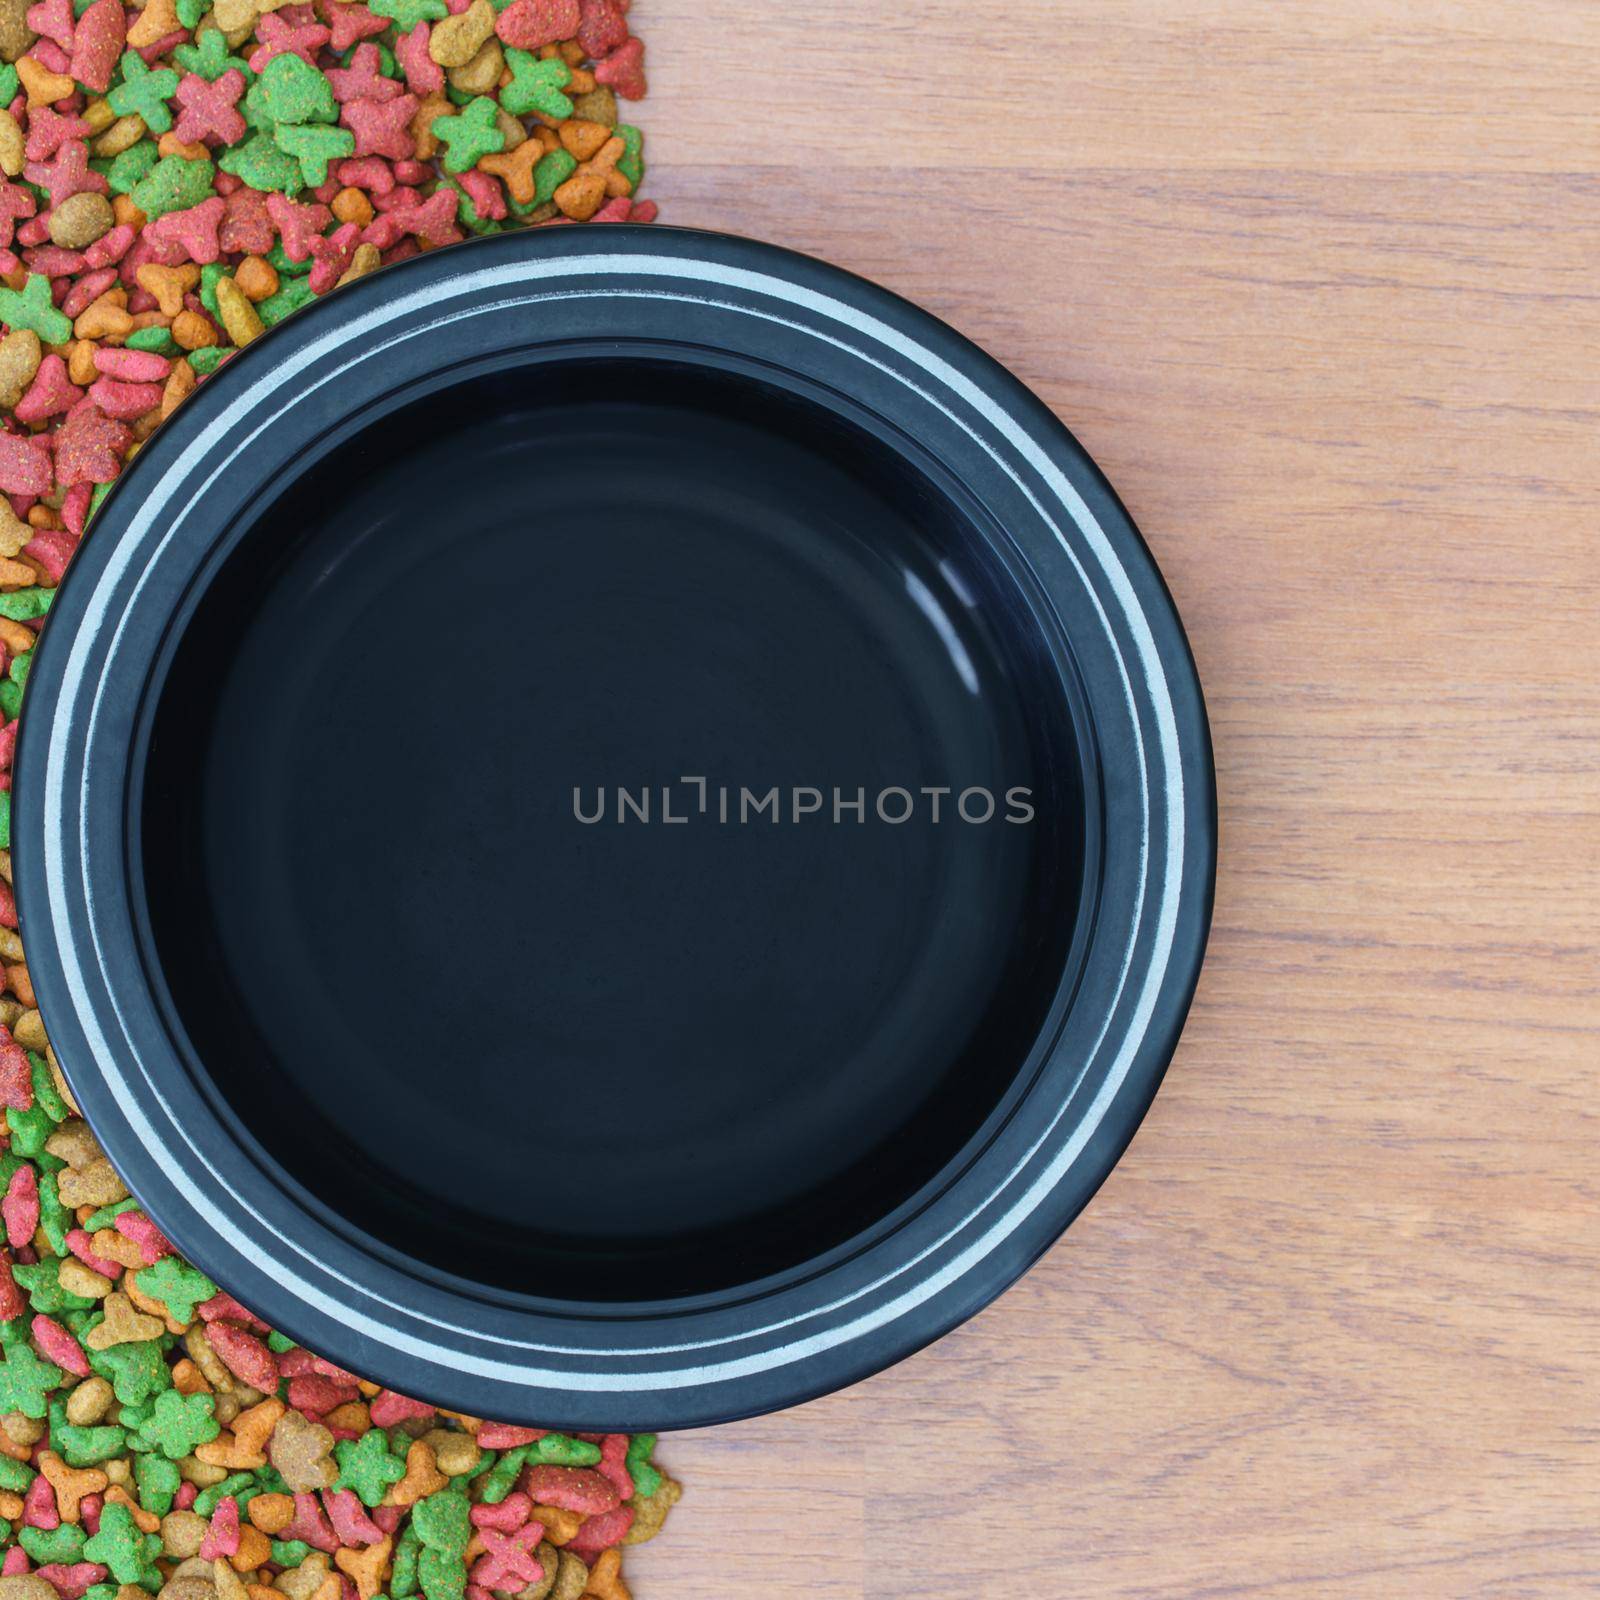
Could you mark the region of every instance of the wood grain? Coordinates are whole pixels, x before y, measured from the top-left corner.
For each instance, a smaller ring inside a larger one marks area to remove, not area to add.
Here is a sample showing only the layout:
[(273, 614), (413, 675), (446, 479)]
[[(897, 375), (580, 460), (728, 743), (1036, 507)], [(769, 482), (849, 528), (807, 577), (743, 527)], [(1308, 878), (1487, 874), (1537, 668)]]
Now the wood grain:
[(629, 1559), (640, 1599), (833, 1597), (1574, 1596), (1600, 1592), (1600, 980), (1600, 9), (1589, 0), (1099, 0), (927, 0), (923, 3), (636, 0), (654, 88), (642, 112), (666, 219), (766, 236), (866, 272), (944, 315), (1035, 384), (1104, 465), (1155, 549), (1184, 612), (1209, 694), (1223, 812), (1223, 861), (1211, 955), (1180, 1055), (1136, 1144), (1081, 1221), (1018, 1290), (938, 1346), (859, 1388), (779, 1417), (667, 1439), (661, 1453), (690, 1485), (669, 1536)]

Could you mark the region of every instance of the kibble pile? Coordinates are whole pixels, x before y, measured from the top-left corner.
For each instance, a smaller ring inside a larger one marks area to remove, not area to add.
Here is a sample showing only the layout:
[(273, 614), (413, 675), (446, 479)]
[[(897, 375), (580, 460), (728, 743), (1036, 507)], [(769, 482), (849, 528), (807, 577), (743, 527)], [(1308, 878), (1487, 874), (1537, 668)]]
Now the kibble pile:
[(513, 226), (653, 218), (654, 206), (637, 201), (642, 138), (617, 105), (644, 95), (643, 46), (630, 32), (627, 0), (151, 0), (0, 0), (0, 822), (0, 1494), (1, 1600), (490, 1600), (627, 1600), (620, 1548), (655, 1536), (680, 1490), (652, 1464), (653, 1435), (564, 1435), (445, 1413), (357, 1378), (276, 1333), (178, 1256), (129, 1195), (79, 1115), (46, 1040), (17, 930), (8, 851), (10, 767), (31, 649), (50, 598), (102, 494), (160, 421), (228, 356), (314, 296), (420, 250)]

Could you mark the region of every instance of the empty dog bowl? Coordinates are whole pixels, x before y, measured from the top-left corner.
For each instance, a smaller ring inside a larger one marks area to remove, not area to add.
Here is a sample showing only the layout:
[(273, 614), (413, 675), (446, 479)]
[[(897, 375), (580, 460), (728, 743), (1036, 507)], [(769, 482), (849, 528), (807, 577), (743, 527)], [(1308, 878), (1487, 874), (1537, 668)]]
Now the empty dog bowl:
[(391, 1387), (482, 1416), (590, 1428), (693, 1424), (783, 1406), (881, 1369), (989, 1302), (1067, 1225), (1126, 1146), (1169, 1058), (1194, 986), (1209, 916), (1215, 845), (1213, 783), (1201, 694), (1177, 618), (1144, 545), (1092, 464), (1035, 397), (946, 326), (870, 284), (778, 248), (693, 232), (611, 227), (509, 234), (409, 261), (316, 304), (227, 364), (145, 447), (105, 504), (59, 595), (32, 673), (17, 772), (17, 879), (32, 976), (63, 1069), (107, 1151), (162, 1229), (214, 1279), (298, 1340)]

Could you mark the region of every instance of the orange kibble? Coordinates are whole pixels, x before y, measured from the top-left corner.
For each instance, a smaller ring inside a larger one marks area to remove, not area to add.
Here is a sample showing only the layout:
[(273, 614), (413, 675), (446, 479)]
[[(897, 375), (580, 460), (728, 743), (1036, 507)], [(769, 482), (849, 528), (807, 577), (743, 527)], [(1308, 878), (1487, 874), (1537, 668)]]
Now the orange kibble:
[(174, 318), (171, 330), (174, 339), (182, 349), (189, 351), (216, 346), (219, 342), (217, 331), (207, 317), (201, 313), (185, 309)]
[(237, 1552), (228, 1559), (235, 1572), (241, 1573), (256, 1570), (271, 1558), (271, 1543), (267, 1534), (248, 1522), (242, 1522), (239, 1531), (239, 1542)]
[(120, 342), (134, 329), (133, 319), (126, 310), (127, 294), (124, 289), (112, 287), (87, 306), (73, 324), (75, 334), (81, 339)]
[(277, 292), (280, 282), (279, 276), (275, 268), (260, 256), (251, 255), (244, 258), (234, 273), (234, 282), (252, 303), (266, 299)]
[(77, 339), (71, 346), (67, 360), (68, 376), (75, 385), (85, 386), (95, 381), (98, 371), (94, 360), (97, 347), (93, 339)]
[(599, 153), (612, 136), (611, 131), (604, 123), (574, 118), (562, 124), (558, 135), (560, 144), (580, 163), (588, 161)]
[(331, 208), (336, 219), (343, 224), (353, 223), (364, 228), (372, 222), (375, 214), (372, 202), (364, 192), (354, 187), (345, 187), (335, 196)]
[(175, 131), (170, 130), (159, 138), (157, 149), (160, 156), (176, 155), (185, 160), (209, 159), (211, 153), (208, 147), (201, 141), (184, 141), (178, 138)]
[(198, 286), (200, 279), (200, 268), (191, 262), (171, 267), (148, 262), (137, 269), (136, 278), (140, 286), (154, 296), (162, 313), (170, 319), (178, 316), (184, 310), (184, 295)]
[(118, 225), (129, 225), (136, 229), (142, 228), (147, 220), (146, 214), (127, 194), (113, 196), (112, 203), (113, 216)]
[(282, 1493), (265, 1493), (251, 1498), (246, 1509), (246, 1516), (251, 1524), (268, 1536), (277, 1535), (294, 1520), (295, 1508), (292, 1496)]

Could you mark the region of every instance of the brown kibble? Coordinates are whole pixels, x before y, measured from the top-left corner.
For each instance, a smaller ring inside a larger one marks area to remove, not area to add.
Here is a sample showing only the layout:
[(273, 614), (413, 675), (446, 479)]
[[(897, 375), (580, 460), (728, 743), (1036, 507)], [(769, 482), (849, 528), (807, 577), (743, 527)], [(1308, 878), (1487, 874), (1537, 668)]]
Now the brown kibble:
[(31, 1008), (37, 1004), (26, 963), (19, 962), (5, 966), (5, 974), (8, 986), (22, 1004)]
[(619, 120), (618, 106), (615, 94), (609, 86), (598, 86), (582, 94), (573, 95), (569, 84), (567, 91), (574, 105), (573, 118), (601, 123), (613, 129)]
[(79, 1383), (69, 1394), (66, 1401), (67, 1421), (77, 1426), (89, 1426), (99, 1422), (111, 1407), (115, 1396), (112, 1386), (103, 1376), (92, 1376)]
[(450, 69), (447, 74), (449, 85), (458, 91), (472, 95), (488, 95), (494, 92), (505, 69), (504, 50), (498, 38), (490, 37), (467, 63)]
[(550, 1593), (550, 1600), (581, 1600), (588, 1583), (588, 1568), (580, 1559), (568, 1551), (562, 1550), (559, 1555), (556, 1581)]
[(587, 221), (594, 216), (606, 199), (606, 180), (601, 174), (587, 171), (575, 173), (554, 191), (553, 199), (563, 214), (575, 221)]
[(375, 213), (370, 199), (361, 189), (346, 186), (335, 196), (331, 208), (336, 219), (342, 224), (353, 223), (363, 228), (372, 222)]
[(0, 108), (0, 171), (13, 178), (21, 173), (25, 162), (25, 136), (20, 125), (8, 108)]
[[(127, 1197), (126, 1187), (108, 1160), (103, 1157), (80, 1170), (63, 1171), (58, 1176), (58, 1192), (63, 1203), (70, 1207), (82, 1204), (101, 1206), (112, 1204)], [(142, 1337), (157, 1337), (156, 1332)]]
[(58, 1127), (46, 1140), (45, 1147), (48, 1153), (57, 1157), (72, 1168), (84, 1167), (104, 1158), (104, 1153), (86, 1122), (80, 1119), (71, 1119)]
[(381, 253), (376, 245), (371, 243), (364, 243), (357, 246), (350, 264), (338, 280), (338, 286), (343, 286), (375, 271), (382, 263)]
[(137, 1244), (112, 1226), (95, 1231), (90, 1242), (95, 1254), (107, 1260), (116, 1262), (126, 1268), (137, 1269), (143, 1266), (143, 1256)]
[(0, 558), (0, 591), (9, 591), (33, 586), (37, 576), (33, 568), (18, 560)]
[(636, 1495), (630, 1502), (634, 1510), (634, 1519), (621, 1542), (625, 1545), (643, 1544), (657, 1536), (666, 1522), (669, 1513), (682, 1497), (682, 1485), (675, 1480), (663, 1474), (661, 1484), (654, 1494), (647, 1496)]
[(186, 309), (174, 317), (171, 330), (175, 342), (186, 351), (212, 347), (219, 343), (219, 334), (205, 314)]
[(48, 1581), (34, 1572), (0, 1577), (0, 1600), (59, 1600), (56, 1590)]
[(106, 98), (96, 96), (89, 100), (80, 114), (81, 120), (87, 125), (89, 136), (92, 138), (102, 133), (115, 123), (117, 117)]
[(53, 243), (66, 248), (78, 250), (85, 249), (113, 228), (114, 216), (110, 201), (103, 195), (90, 192), (80, 192), (69, 197), (49, 213), (48, 223), (49, 235)]
[[(160, 1337), (166, 1327), (161, 1319), (137, 1311), (127, 1296), (119, 1291), (109, 1294), (104, 1301), (104, 1320), (88, 1333), (82, 1342), (90, 1348), (101, 1352), (119, 1344), (144, 1341)], [(63, 1172), (57, 1181), (64, 1182), (68, 1174)]]
[[(0, 405), (9, 412), (25, 393), (46, 353), (33, 328), (14, 328), (0, 342)], [(16, 555), (16, 551), (0, 546), (0, 554)]]
[(237, 1570), (228, 1558), (216, 1557), (212, 1563), (212, 1582), (219, 1600), (247, 1600), (247, 1589)]
[(573, 66), (566, 90), (581, 96), (594, 90), (596, 86), (596, 81), (591, 71), (579, 66)]
[(62, 1288), (73, 1294), (92, 1299), (102, 1299), (112, 1291), (113, 1281), (75, 1258), (63, 1260), (58, 1272), (58, 1279)]
[(160, 1529), (163, 1553), (170, 1558), (183, 1560), (197, 1555), (208, 1531), (208, 1521), (191, 1510), (174, 1510), (161, 1519)]
[(330, 1487), (337, 1475), (336, 1467), (330, 1458), (334, 1443), (333, 1433), (296, 1411), (286, 1410), (277, 1422), (270, 1439), (267, 1452), (272, 1464), (294, 1493), (313, 1492)]
[(471, 1475), (477, 1468), (483, 1452), (470, 1435), (437, 1427), (424, 1435), (423, 1439), (433, 1450), (438, 1471), (451, 1478)]
[(11, 1026), (14, 1039), (26, 1049), (42, 1052), (48, 1044), (39, 1010), (24, 1011)]
[(428, 51), (433, 60), (445, 68), (459, 67), (471, 60), (494, 33), (496, 13), (491, 0), (473, 0), (466, 10), (434, 23), (429, 34)]
[[(147, 129), (141, 117), (130, 114), (116, 119), (107, 126), (105, 130), (92, 140), (91, 149), (93, 154), (102, 158), (115, 156), (130, 148), (145, 136)], [(112, 202), (115, 211), (119, 199), (132, 205), (127, 196), (117, 196)]]
[(275, 1587), (290, 1600), (336, 1600), (341, 1588), (339, 1574), (331, 1569), (328, 1556), (320, 1551), (312, 1551), (294, 1568), (284, 1571), (275, 1581)]

